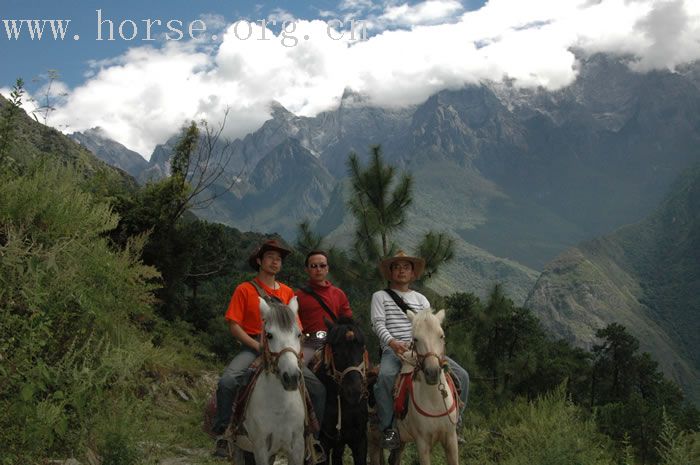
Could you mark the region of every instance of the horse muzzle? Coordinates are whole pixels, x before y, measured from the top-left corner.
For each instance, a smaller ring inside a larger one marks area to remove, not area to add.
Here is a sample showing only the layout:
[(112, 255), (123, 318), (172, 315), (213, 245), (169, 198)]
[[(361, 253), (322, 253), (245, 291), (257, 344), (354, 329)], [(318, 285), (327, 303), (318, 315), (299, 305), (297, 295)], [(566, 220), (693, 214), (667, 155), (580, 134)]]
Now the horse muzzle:
[(280, 378), (284, 389), (287, 391), (293, 391), (298, 389), (300, 380), (300, 373), (295, 373), (291, 374), (286, 372), (282, 373)]
[(432, 386), (433, 385), (437, 385), (439, 380), (440, 371), (439, 367), (435, 368), (431, 367), (432, 368), (424, 368), (425, 379), (427, 384)]

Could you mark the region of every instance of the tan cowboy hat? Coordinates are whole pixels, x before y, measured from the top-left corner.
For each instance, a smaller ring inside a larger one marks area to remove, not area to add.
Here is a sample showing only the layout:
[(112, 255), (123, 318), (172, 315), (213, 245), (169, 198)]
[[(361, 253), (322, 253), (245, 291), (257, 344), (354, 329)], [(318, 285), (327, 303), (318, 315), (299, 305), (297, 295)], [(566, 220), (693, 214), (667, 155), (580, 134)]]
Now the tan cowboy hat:
[(259, 264), (257, 263), (257, 259), (262, 258), (265, 252), (270, 251), (275, 251), (279, 252), (283, 260), (292, 251), (283, 246), (280, 242), (275, 239), (266, 241), (257, 248), (255, 250), (250, 256), (248, 260), (248, 263), (254, 270), (259, 271)]
[(425, 268), (425, 260), (421, 258), (409, 256), (400, 249), (394, 256), (382, 260), (379, 267), (383, 276), (387, 281), (391, 281), (391, 266), (398, 261), (406, 261), (412, 263), (415, 277), (416, 280), (421, 276)]

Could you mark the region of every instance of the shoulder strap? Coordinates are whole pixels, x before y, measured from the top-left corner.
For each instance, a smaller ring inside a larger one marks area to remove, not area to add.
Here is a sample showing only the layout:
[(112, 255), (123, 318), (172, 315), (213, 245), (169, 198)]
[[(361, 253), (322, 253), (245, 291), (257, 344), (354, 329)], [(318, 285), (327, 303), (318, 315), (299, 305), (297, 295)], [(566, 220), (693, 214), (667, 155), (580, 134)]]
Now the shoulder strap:
[(305, 292), (314, 298), (320, 305), (323, 309), (331, 318), (334, 323), (338, 322), (336, 316), (318, 294), (312, 290), (310, 286), (306, 286), (301, 288)]
[(396, 292), (389, 288), (384, 289), (384, 290), (394, 301), (401, 310), (406, 314), (410, 307)]
[(264, 289), (255, 282), (255, 280), (250, 280), (249, 282), (253, 285), (256, 290), (261, 298), (263, 298), (266, 302), (270, 303), (271, 302), (282, 303), (282, 300), (276, 296), (268, 294)]

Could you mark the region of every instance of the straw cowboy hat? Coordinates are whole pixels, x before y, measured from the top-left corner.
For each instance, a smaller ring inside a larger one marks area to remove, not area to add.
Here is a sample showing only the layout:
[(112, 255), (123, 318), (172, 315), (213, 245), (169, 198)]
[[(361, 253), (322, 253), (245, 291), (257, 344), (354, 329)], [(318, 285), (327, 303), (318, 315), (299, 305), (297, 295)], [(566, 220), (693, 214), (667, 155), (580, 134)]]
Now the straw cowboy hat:
[(285, 247), (278, 241), (275, 239), (265, 241), (249, 256), (248, 263), (254, 270), (259, 271), (259, 264), (256, 262), (259, 257), (261, 260), (265, 252), (270, 251), (278, 251), (283, 259), (292, 252)]
[(416, 280), (421, 276), (425, 268), (425, 260), (421, 258), (409, 256), (400, 249), (394, 256), (382, 260), (379, 267), (382, 275), (387, 281), (391, 281), (391, 267), (395, 262), (402, 261), (406, 261), (412, 263), (415, 277)]

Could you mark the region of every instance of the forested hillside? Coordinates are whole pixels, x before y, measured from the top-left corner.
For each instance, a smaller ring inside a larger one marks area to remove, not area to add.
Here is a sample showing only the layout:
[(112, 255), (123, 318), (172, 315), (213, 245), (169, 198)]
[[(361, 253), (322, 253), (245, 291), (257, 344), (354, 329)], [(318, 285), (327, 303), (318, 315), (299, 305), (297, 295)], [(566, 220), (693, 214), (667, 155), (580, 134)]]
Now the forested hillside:
[(526, 303), (542, 320), (544, 325), (555, 334), (584, 347), (594, 345), (596, 330), (612, 322), (624, 324), (641, 342), (644, 350), (654, 353), (666, 373), (679, 383), (696, 403), (700, 401), (700, 325), (698, 321), (700, 312), (700, 164), (682, 174), (657, 210), (642, 222), (621, 228), (613, 233), (584, 243), (564, 253), (546, 267)]
[[(211, 386), (236, 348), (221, 317), (235, 284), (252, 276), (245, 262), (252, 248), (266, 236), (203, 222), (190, 213), (191, 187), (179, 162), (186, 163), (196, 132), (187, 125), (175, 148), (179, 158), (168, 178), (138, 187), (125, 175), (104, 166), (76, 144), (0, 102), (0, 364), (0, 464), (42, 464), (74, 458), (80, 463), (112, 465), (174, 463), (213, 463), (210, 440), (201, 430), (201, 413)], [(449, 237), (431, 231), (420, 239), (415, 252), (429, 258), (427, 279), (415, 284), (430, 297), (434, 307), (447, 307), (448, 352), (465, 363), (473, 378), (461, 457), (463, 464), (663, 464), (696, 463), (700, 453), (697, 434), (700, 422), (698, 411), (684, 401), (679, 387), (665, 379), (650, 356), (638, 351), (638, 341), (616, 324), (603, 329), (592, 352), (585, 352), (548, 336), (530, 311), (517, 305), (496, 286), (486, 300), (477, 298), (470, 290), (444, 297), (430, 289), (431, 277), (438, 276), (452, 257)], [(366, 331), (369, 295), (382, 285), (376, 269), (376, 258), (396, 251), (396, 232), (402, 227), (401, 214), (381, 217), (359, 200), (350, 208), (365, 227), (351, 248), (331, 251), (335, 281), (348, 291), (355, 313)], [(295, 286), (304, 281), (302, 257), (309, 247), (323, 245), (323, 238), (310, 231), (306, 225), (279, 279)], [(368, 166), (355, 159), (355, 194), (376, 186), (372, 171), (391, 181), (398, 174), (375, 152)], [(409, 203), (412, 192), (409, 172), (390, 182), (386, 197)]]

